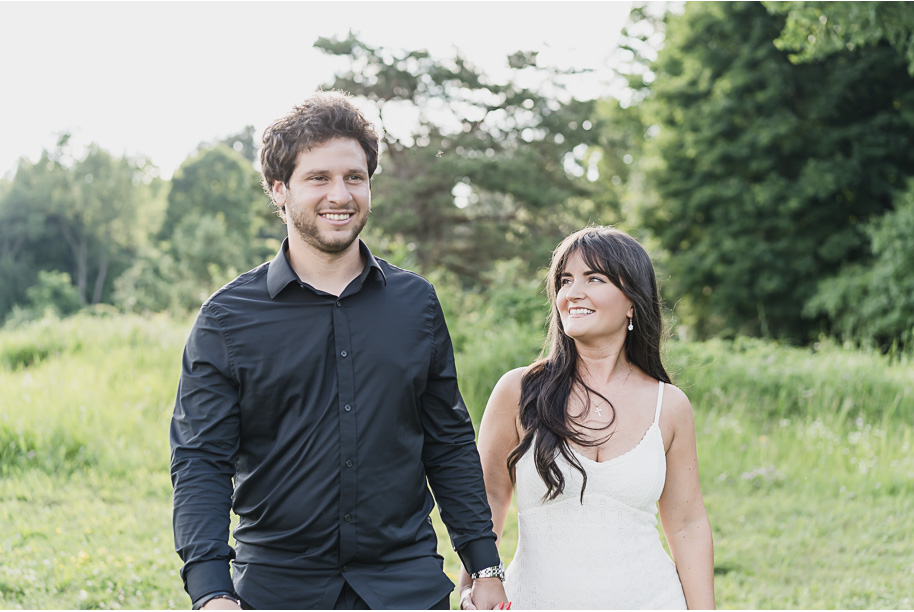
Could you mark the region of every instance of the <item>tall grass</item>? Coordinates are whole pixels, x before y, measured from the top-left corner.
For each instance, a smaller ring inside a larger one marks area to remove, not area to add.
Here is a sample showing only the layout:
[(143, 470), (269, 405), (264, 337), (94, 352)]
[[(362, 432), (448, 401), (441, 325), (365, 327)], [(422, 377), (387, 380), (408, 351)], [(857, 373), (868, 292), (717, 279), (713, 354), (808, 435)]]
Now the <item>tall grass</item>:
[[(717, 598), (721, 608), (911, 608), (914, 572), (914, 536), (909, 524), (914, 512), (914, 393), (909, 360), (823, 343), (816, 349), (799, 349), (743, 339), (729, 342), (670, 343), (665, 357), (677, 383), (689, 394), (695, 411), (703, 489), (715, 537)], [(177, 573), (180, 562), (172, 547), (167, 432), (188, 321), (130, 316), (81, 316), (63, 320), (48, 319), (0, 332), (0, 538), (0, 608), (182, 608), (189, 604)], [(462, 391), (476, 419), (496, 379), (507, 369), (529, 363), (540, 349), (541, 327), (506, 316), (501, 321), (466, 304), (448, 308)], [(446, 572), (456, 578), (458, 562), (438, 521)], [(513, 518), (506, 527), (502, 553), (509, 560), (517, 537)]]

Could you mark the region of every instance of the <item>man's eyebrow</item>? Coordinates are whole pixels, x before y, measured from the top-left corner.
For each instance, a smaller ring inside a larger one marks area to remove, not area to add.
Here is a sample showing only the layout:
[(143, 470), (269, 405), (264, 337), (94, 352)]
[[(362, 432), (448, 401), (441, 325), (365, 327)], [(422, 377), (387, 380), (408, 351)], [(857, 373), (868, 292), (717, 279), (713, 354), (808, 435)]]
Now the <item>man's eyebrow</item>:
[[(312, 169), (305, 169), (301, 172), (304, 174), (330, 174), (332, 170), (326, 169), (314, 168)], [(361, 168), (353, 168), (342, 171), (343, 174), (363, 174), (367, 175), (367, 169)]]

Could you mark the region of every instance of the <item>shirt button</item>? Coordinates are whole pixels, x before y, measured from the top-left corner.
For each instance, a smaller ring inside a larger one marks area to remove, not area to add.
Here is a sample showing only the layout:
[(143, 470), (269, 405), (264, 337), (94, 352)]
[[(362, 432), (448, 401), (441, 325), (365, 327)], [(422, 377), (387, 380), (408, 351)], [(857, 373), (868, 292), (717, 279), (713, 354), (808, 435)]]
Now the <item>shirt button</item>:
[(345, 465), (347, 468), (351, 468), (353, 464), (354, 463), (350, 460), (346, 460)]
[(348, 353), (346, 350), (342, 350), (340, 354), (343, 358), (347, 357)]
[(347, 403), (344, 407), (344, 410), (348, 412), (351, 411), (351, 406), (348, 404)]
[(336, 307), (340, 308), (342, 304), (341, 305), (341, 301), (337, 301), (336, 303)]
[(345, 572), (349, 570), (349, 566), (348, 565), (344, 565), (341, 570)]
[(343, 516), (345, 522), (350, 522), (352, 518), (350, 514), (347, 514)]

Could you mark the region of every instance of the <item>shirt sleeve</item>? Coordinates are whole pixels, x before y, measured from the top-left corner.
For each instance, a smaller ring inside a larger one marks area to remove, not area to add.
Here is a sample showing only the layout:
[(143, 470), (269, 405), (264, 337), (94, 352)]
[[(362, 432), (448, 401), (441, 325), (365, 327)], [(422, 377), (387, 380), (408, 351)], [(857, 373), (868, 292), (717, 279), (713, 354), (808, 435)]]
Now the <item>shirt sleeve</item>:
[(469, 413), (459, 392), (452, 344), (437, 296), (433, 292), (430, 299), (433, 350), (426, 388), (420, 400), (424, 436), (423, 459), (429, 483), (440, 509), (441, 517), (447, 528), (453, 545), (468, 572), (472, 573), (499, 563), (499, 559), (480, 461), (475, 441), (475, 433)]
[(239, 400), (230, 354), (224, 335), (211, 305), (204, 305), (195, 322), (184, 350), (181, 375), (170, 431), (171, 455), (171, 475), (174, 492), (173, 524), (176, 550), (184, 563), (181, 572), (185, 587), (193, 603), (211, 593), (234, 591), (229, 564), (235, 553), (228, 543), (235, 458), (239, 443)]

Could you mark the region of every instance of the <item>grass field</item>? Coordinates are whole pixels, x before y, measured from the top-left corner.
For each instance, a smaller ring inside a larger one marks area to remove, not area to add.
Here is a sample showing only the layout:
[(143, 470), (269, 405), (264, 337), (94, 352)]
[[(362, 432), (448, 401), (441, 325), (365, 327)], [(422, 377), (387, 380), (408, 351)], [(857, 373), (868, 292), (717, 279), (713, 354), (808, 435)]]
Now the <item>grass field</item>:
[[(690, 395), (695, 409), (703, 488), (715, 538), (717, 602), (720, 608), (854, 608), (909, 609), (914, 607), (914, 408), (914, 379), (909, 358), (846, 349), (826, 343), (816, 349), (798, 349), (744, 340), (668, 344), (667, 362), (677, 383)], [(0, 333), (0, 522), (0, 608), (188, 608), (178, 575), (180, 561), (173, 551), (167, 431), (188, 321), (115, 315), (81, 316), (61, 321), (48, 319)], [(461, 346), (457, 362), (466, 399), (477, 415), (491, 386), (502, 371), (531, 359), (539, 341), (535, 335), (507, 327)], [(457, 559), (440, 531), (447, 571), (456, 579)], [(517, 533), (513, 521), (506, 529), (503, 556), (510, 560)]]

